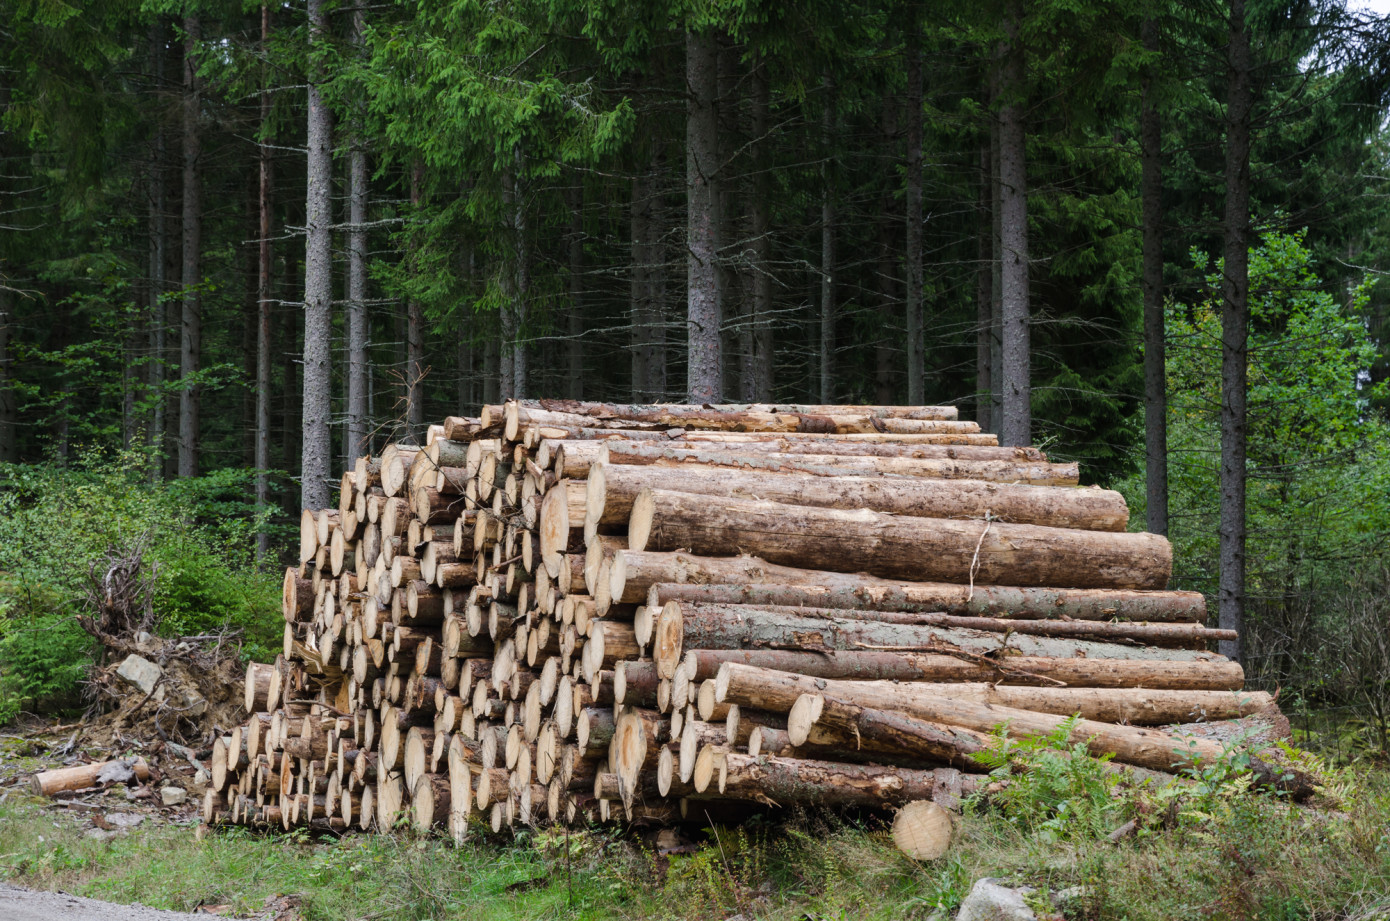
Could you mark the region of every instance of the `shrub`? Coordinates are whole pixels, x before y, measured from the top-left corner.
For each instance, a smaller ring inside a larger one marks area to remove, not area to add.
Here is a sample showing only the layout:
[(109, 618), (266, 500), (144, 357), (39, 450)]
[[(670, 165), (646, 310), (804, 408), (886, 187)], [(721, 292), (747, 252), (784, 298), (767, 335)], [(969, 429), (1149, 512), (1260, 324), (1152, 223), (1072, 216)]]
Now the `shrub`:
[(256, 571), (252, 555), (255, 531), (268, 523), (258, 519), (252, 501), (252, 471), (224, 470), (200, 478), (151, 485), (143, 458), (133, 455), (103, 455), (93, 451), (80, 466), (36, 465), (0, 465), (0, 672), (0, 722), (25, 706), (72, 706), (94, 646), (74, 621), (82, 610), (92, 562), (147, 540), (146, 562), (154, 574), (155, 630), (164, 635), (191, 635), (236, 628), (244, 633), (246, 653), (263, 658), (279, 645), (278, 578)]

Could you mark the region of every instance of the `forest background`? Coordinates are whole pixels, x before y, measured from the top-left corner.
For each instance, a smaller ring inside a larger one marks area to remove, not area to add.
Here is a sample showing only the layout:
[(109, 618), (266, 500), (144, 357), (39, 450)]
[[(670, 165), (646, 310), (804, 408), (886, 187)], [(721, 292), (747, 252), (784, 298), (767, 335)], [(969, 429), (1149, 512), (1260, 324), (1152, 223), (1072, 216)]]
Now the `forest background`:
[(242, 628), (253, 656), (279, 645), (274, 571), (299, 507), (328, 504), (333, 475), (358, 454), (422, 436), (425, 422), (515, 396), (647, 401), (950, 403), (1010, 444), (1034, 443), (1130, 498), (1133, 526), (1168, 534), (1176, 545), (1174, 586), (1207, 592), (1221, 625), (1240, 625), (1250, 686), (1280, 689), (1296, 724), (1320, 717), (1347, 750), (1385, 753), (1390, 742), (1390, 384), (1390, 208), (1390, 23), (1331, 0), (869, 2), (444, 0), (366, 4), (352, 0), (16, 0), (0, 8), (0, 712), (74, 703), (89, 646), (75, 624), (92, 560), (143, 539), (155, 568), (162, 630)]

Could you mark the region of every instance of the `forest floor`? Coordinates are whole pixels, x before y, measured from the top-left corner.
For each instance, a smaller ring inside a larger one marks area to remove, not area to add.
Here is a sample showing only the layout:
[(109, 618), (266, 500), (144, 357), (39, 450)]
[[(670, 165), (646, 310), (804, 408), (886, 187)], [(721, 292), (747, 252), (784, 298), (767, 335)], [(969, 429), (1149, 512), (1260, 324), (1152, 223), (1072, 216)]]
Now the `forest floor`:
[[(115, 786), (91, 808), (74, 808), (30, 794), (26, 775), (44, 764), (45, 756), (12, 744), (0, 747), (0, 881), (32, 889), (64, 892), (118, 903), (270, 921), (439, 921), (446, 919), (780, 919), (804, 921), (949, 918), (977, 879), (996, 876), (1037, 887), (1038, 916), (1073, 919), (1238, 919), (1373, 921), (1390, 918), (1390, 774), (1378, 768), (1357, 769), (1355, 789), (1343, 790), (1343, 809), (1309, 809), (1249, 793), (1223, 801), (1211, 815), (1165, 830), (1159, 827), (1113, 845), (1104, 839), (1052, 840), (1044, 832), (1027, 834), (998, 814), (967, 815), (946, 858), (916, 864), (895, 851), (882, 820), (815, 813), (702, 832), (679, 844), (605, 831), (523, 831), (507, 840), (482, 835), (463, 846), (405, 835), (315, 839), (303, 833), (260, 834), (241, 829), (215, 830), (199, 840), (191, 809), (164, 806)], [(1082, 895), (1060, 904), (1047, 895), (1076, 887)]]

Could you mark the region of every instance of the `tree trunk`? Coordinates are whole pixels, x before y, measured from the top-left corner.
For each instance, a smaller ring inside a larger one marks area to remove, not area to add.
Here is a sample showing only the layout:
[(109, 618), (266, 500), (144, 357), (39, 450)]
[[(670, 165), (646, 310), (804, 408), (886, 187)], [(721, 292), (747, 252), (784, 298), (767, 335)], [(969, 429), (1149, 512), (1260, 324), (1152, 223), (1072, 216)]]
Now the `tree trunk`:
[[(1271, 695), (1261, 692), (1205, 691), (1166, 691), (1149, 689), (1028, 687), (979, 683), (965, 684), (900, 683), (889, 681), (848, 681), (804, 676), (726, 662), (716, 675), (716, 701), (775, 713), (787, 713), (801, 694), (818, 694), (857, 705), (907, 713), (918, 718), (963, 725), (939, 712), (938, 703), (945, 698), (961, 705), (985, 709), (1008, 708), (1030, 713), (1040, 718), (1078, 714), (1089, 722), (1158, 726), (1189, 722), (1196, 716), (1206, 720), (1235, 719), (1267, 711), (1274, 704)], [(1170, 766), (1122, 760), (1159, 770), (1170, 770)], [(989, 731), (1006, 717), (996, 716), (982, 731)]]
[(1009, 461), (800, 454), (744, 454), (716, 446), (687, 449), (640, 441), (630, 444), (619, 444), (616, 439), (608, 446), (608, 461), (622, 465), (646, 465), (671, 467), (706, 466), (791, 474), (807, 474), (820, 477), (861, 476), (934, 478), (955, 480), (968, 479), (1001, 483), (1017, 483), (1041, 486), (1075, 486), (1079, 475), (1076, 464), (1015, 462)]
[(771, 269), (771, 194), (770, 91), (766, 61), (760, 58), (753, 72), (752, 105), (752, 126), (755, 166), (751, 204), (753, 278), (754, 370), (753, 399), (760, 401), (772, 400), (774, 365), (773, 328), (773, 291)]
[[(330, 435), (331, 398), (332, 274), (332, 134), (331, 113), (318, 82), (323, 79), (321, 67), (314, 65), (308, 87), (306, 231), (301, 464), (301, 507), (313, 509), (328, 507), (330, 496), (330, 465), (332, 454)], [(327, 21), (323, 0), (308, 0), (311, 53), (318, 53), (327, 40)]]
[(910, 25), (907, 40), (907, 96), (905, 222), (906, 296), (905, 301), (907, 352), (908, 404), (919, 405), (925, 402), (925, 347), (923, 321), (923, 269), (922, 265), (923, 207), (922, 151), (923, 137), (923, 83), (919, 28), (915, 21)]
[(1012, 686), (1064, 686), (1074, 688), (1140, 688), (1185, 691), (1241, 691), (1245, 677), (1240, 664), (1227, 661), (1195, 661), (1104, 659), (1010, 656), (1000, 660), (933, 654), (868, 650), (819, 652), (770, 649), (688, 650), (683, 661), (686, 674), (695, 682), (715, 678), (721, 665), (728, 662), (819, 678), (870, 681), (955, 683), (970, 682), (1007, 683)]
[(687, 550), (704, 556), (751, 552), (773, 563), (844, 572), (862, 572), (889, 578), (1084, 588), (1162, 589), (1171, 574), (1172, 552), (1167, 540), (1151, 534), (1094, 532), (999, 523), (964, 522), (791, 506), (778, 503), (645, 490), (634, 504), (627, 537), (632, 550)]
[[(686, 650), (790, 649), (836, 651), (874, 650), (988, 656), (1007, 648), (1032, 658), (1044, 657), (1192, 662), (1212, 660), (1216, 655), (1204, 651), (1155, 648), (1086, 639), (1035, 636), (1020, 630), (1003, 637), (1000, 631), (950, 626), (901, 624), (860, 618), (831, 616), (845, 611), (671, 602), (663, 606), (654, 627), (652, 656), (662, 678), (673, 678)], [(1053, 621), (1018, 621), (1017, 627), (1058, 627)], [(1140, 629), (1133, 625), (1119, 625), (1119, 631)], [(1086, 624), (1093, 629), (1106, 625)]]
[(716, 245), (717, 203), (715, 192), (718, 143), (718, 123), (716, 106), (718, 44), (713, 30), (686, 32), (687, 135), (686, 139), (687, 239), (687, 330), (688, 340), (687, 383), (688, 399), (695, 403), (718, 402), (722, 394), (721, 313)]
[(589, 468), (586, 534), (627, 524), (634, 500), (644, 487), (735, 498), (763, 499), (795, 505), (850, 510), (862, 508), (892, 514), (928, 518), (977, 519), (1065, 528), (1118, 532), (1126, 530), (1128, 512), (1122, 495), (1110, 490), (1028, 486), (968, 480), (942, 480), (906, 477), (813, 477), (684, 465), (671, 467), (601, 464)]
[(15, 463), (18, 458), (16, 431), (17, 416), (12, 367), (13, 361), (10, 351), (10, 340), (13, 321), (13, 292), (0, 281), (0, 463)]
[[(162, 299), (167, 291), (167, 263), (168, 255), (166, 138), (164, 122), (161, 118), (156, 123), (149, 173), (150, 194), (148, 220), (149, 244), (149, 261), (148, 346), (150, 357), (148, 380), (152, 403), (148, 443), (152, 453), (151, 476), (157, 480), (163, 471), (166, 430), (166, 402), (165, 391), (167, 341), (166, 306)], [(156, 17), (150, 28), (150, 39), (155, 91), (161, 94), (164, 90), (166, 47), (166, 31), (164, 17)]]
[[(1248, 337), (1248, 258), (1250, 230), (1249, 185), (1251, 114), (1253, 106), (1250, 36), (1245, 16), (1245, 0), (1230, 0), (1227, 60), (1226, 144), (1224, 238), (1224, 274), (1222, 286), (1222, 361), (1220, 517), (1219, 625), (1224, 629), (1239, 631), (1242, 627), (1245, 601), (1246, 527), (1247, 389)], [(1242, 653), (1239, 639), (1221, 643), (1223, 653), (1238, 661)]]
[(795, 803), (880, 807), (932, 798), (943, 786), (959, 784), (962, 793), (974, 793), (981, 781), (974, 775), (962, 775), (954, 769), (925, 770), (819, 761), (798, 758), (758, 757), (730, 753), (723, 755), (717, 788), (719, 795), (733, 799), (748, 799), (785, 805)]
[(583, 181), (581, 177), (575, 177), (578, 186), (573, 195), (570, 210), (570, 230), (568, 243), (570, 304), (567, 316), (566, 361), (567, 375), (565, 391), (573, 399), (583, 399), (584, 357), (583, 343), (584, 323), (583, 307), (584, 303), (584, 248)]
[[(366, 407), (368, 322), (367, 303), (367, 271), (368, 235), (365, 225), (369, 190), (367, 154), (364, 146), (363, 127), (359, 122), (355, 128), (350, 160), (349, 214), (348, 323), (347, 426), (344, 463), (351, 464), (356, 457), (370, 453)], [(365, 13), (360, 5), (352, 13), (352, 40), (355, 54), (361, 58), (365, 53)]]
[(822, 109), (821, 217), (819, 363), (819, 398), (822, 403), (834, 403), (835, 350), (836, 346), (836, 216), (833, 189), (835, 178), (833, 149), (835, 144), (836, 116), (835, 98), (836, 88), (829, 76), (822, 78), (822, 90), (825, 96)]
[(198, 444), (201, 388), (195, 381), (200, 366), (201, 348), (201, 231), (202, 211), (200, 169), (201, 146), (198, 124), (201, 106), (200, 81), (196, 72), (197, 43), (200, 39), (200, 21), (195, 15), (184, 18), (185, 42), (182, 108), (183, 156), (182, 229), (182, 284), (184, 289), (182, 301), (180, 351), (181, 387), (180, 391), (178, 473), (179, 477), (192, 477), (198, 474)]
[(992, 299), (990, 307), (990, 378), (993, 387), (990, 395), (992, 432), (999, 435), (1002, 429), (1003, 409), (1003, 386), (1004, 382), (1002, 341), (1003, 237), (1000, 130), (999, 113), (999, 76), (997, 62), (991, 77), (991, 94), (992, 116), (990, 124), (990, 168), (989, 177), (991, 204), (991, 258), (990, 262)]
[[(406, 336), (406, 370), (407, 432), (412, 440), (422, 438), (424, 426), (424, 390), (423, 386), (424, 368), (424, 322), (422, 305), (417, 297), (412, 296), (407, 299)], [(421, 188), (424, 168), (423, 162), (417, 158), (412, 164), (409, 195), (412, 212), (418, 216), (422, 192)], [(418, 266), (412, 265), (412, 272), (419, 272)]]
[(631, 394), (634, 401), (641, 402), (659, 398), (652, 391), (649, 365), (655, 358), (653, 351), (656, 319), (651, 301), (652, 288), (649, 277), (652, 270), (649, 237), (651, 230), (651, 174), (639, 170), (632, 180), (630, 216), (631, 248), (630, 304), (632, 328), (631, 345)]
[[(1144, 332), (1146, 495), (1147, 531), (1166, 535), (1168, 528), (1166, 360), (1162, 235), (1162, 139), (1154, 76), (1150, 71), (1143, 79), (1140, 133), (1141, 151), (1141, 184)], [(1140, 28), (1145, 51), (1156, 56), (1159, 50), (1159, 25), (1155, 18), (1147, 18)]]
[(994, 302), (992, 229), (993, 219), (990, 144), (981, 144), (978, 208), (976, 287), (976, 393), (975, 402), (978, 422), (984, 432), (998, 432), (993, 417), (993, 387), (992, 345), (993, 339), (992, 306)]
[[(91, 787), (98, 783), (98, 777), (104, 769), (117, 765), (118, 761), (113, 760), (80, 765), (37, 773), (30, 780), (31, 791), (40, 796), (53, 796), (59, 793)], [(150, 768), (143, 758), (137, 757), (132, 761), (126, 762), (133, 772), (134, 777), (143, 782), (149, 780), (151, 773)]]
[[(270, 138), (264, 136), (258, 146), (258, 238), (256, 386), (254, 465), (257, 471), (255, 488), (257, 513), (264, 514), (269, 505), (271, 362), (271, 306), (272, 255), (270, 235), (272, 226), (272, 158)], [(269, 132), (271, 105), (268, 75), (262, 74), (263, 87), (260, 97), (261, 132)], [(269, 532), (263, 528), (258, 531), (256, 541), (257, 565), (264, 565), (269, 555)], [(270, 34), (270, 7), (264, 2), (261, 8), (261, 34), (262, 50), (268, 46)]]
[(1003, 54), (1003, 104), (1000, 109), (1000, 166), (1002, 254), (1001, 283), (1003, 417), (999, 432), (1002, 445), (1026, 445), (1031, 443), (1031, 416), (1028, 217), (1026, 175), (1026, 138), (1024, 120), (1026, 105), (1025, 61), (1021, 35), (1023, 13), (1022, 0), (1010, 0), (1004, 24), (1006, 42)]
[(512, 209), (511, 219), (514, 250), (513, 310), (516, 337), (512, 344), (513, 397), (524, 398), (529, 390), (528, 350), (525, 342), (529, 291), (529, 243), (526, 221), (524, 158), (522, 147), (519, 143), (513, 149), (514, 170), (512, 174), (513, 184), (511, 197)]

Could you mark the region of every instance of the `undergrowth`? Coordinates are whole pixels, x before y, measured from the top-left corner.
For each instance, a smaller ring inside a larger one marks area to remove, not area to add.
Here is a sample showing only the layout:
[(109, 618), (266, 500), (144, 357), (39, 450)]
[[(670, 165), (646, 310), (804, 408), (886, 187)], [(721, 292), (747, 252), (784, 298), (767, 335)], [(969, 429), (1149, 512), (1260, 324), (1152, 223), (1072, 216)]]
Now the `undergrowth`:
[(916, 864), (895, 851), (882, 820), (816, 812), (704, 831), (691, 853), (660, 854), (642, 838), (597, 829), (525, 831), (506, 841), (482, 833), (460, 848), (438, 839), (374, 836), (315, 839), (303, 833), (265, 835), (230, 828), (196, 841), (191, 828), (160, 827), (103, 843), (83, 837), (81, 820), (25, 803), (0, 803), (0, 878), (39, 888), (60, 888), (93, 897), (181, 910), (222, 904), (243, 915), (260, 911), (271, 896), (298, 895), (305, 921), (441, 921), (448, 919), (756, 919), (925, 919), (950, 915), (981, 876), (1001, 877), (1038, 887), (1040, 904), (1062, 889), (1083, 886), (1082, 897), (1065, 904), (1071, 921), (1192, 919), (1314, 921), (1365, 917), (1374, 908), (1386, 909), (1390, 885), (1390, 778), (1380, 772), (1362, 779), (1345, 810), (1311, 808), (1219, 783), (1213, 809), (1111, 844), (1103, 836), (1054, 833), (1045, 809), (1034, 823), (1013, 821), (1007, 809), (973, 810), (960, 819), (953, 846), (941, 860)]
[(91, 454), (79, 465), (0, 465), (0, 725), (22, 708), (61, 708), (79, 703), (79, 687), (93, 652), (93, 644), (76, 622), (92, 576), (92, 563), (142, 543), (147, 546), (145, 565), (153, 568), (154, 630), (165, 635), (194, 635), (234, 629), (243, 633), (246, 652), (264, 661), (280, 646), (279, 579), (256, 570), (251, 556), (256, 528), (265, 526), (246, 497), (254, 495), (250, 471), (226, 470), (195, 478), (151, 485), (143, 457)]

